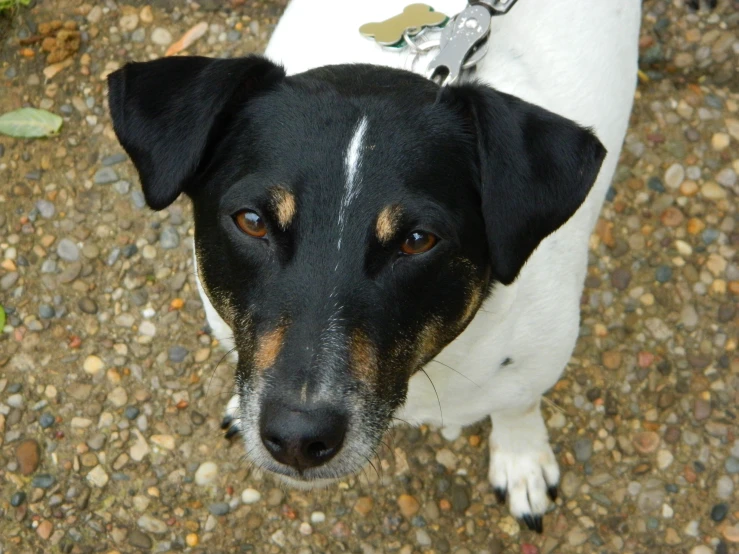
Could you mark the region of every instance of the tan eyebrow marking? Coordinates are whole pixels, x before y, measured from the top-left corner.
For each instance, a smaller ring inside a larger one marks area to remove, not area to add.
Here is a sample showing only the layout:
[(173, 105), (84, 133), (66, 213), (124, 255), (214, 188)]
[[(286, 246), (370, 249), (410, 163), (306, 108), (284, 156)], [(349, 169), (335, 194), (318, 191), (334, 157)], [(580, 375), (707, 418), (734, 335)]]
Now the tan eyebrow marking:
[(275, 212), (279, 226), (283, 230), (287, 229), (292, 222), (296, 214), (297, 210), (296, 200), (294, 195), (283, 187), (275, 186), (270, 191), (272, 198), (272, 206)]
[(376, 224), (376, 235), (379, 241), (384, 244), (388, 242), (395, 235), (400, 217), (402, 213), (402, 209), (400, 205), (395, 204), (386, 206), (382, 209), (378, 216)]
[(257, 349), (254, 356), (254, 362), (255, 368), (259, 371), (265, 370), (273, 365), (282, 348), (285, 329), (284, 325), (266, 333), (259, 337)]

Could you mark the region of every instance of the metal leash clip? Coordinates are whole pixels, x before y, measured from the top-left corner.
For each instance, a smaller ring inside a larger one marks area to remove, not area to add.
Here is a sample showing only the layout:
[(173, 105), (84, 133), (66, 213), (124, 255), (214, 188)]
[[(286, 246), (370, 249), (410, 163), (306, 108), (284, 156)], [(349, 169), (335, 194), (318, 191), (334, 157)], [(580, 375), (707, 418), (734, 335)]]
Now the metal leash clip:
[(427, 68), (427, 77), (440, 85), (448, 85), (459, 79), (463, 71), (471, 69), (477, 65), (484, 56), (487, 50), (487, 42), (490, 35), (491, 20), (494, 15), (501, 15), (507, 13), (517, 0), (469, 0), (469, 5), (452, 19), (441, 31), (439, 50), (438, 54), (431, 60)]

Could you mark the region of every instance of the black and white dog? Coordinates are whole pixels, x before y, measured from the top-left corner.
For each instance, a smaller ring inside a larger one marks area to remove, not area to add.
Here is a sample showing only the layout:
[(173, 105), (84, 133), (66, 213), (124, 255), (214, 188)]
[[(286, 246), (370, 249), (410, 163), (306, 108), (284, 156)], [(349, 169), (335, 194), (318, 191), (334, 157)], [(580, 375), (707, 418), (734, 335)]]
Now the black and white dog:
[[(615, 169), (634, 95), (640, 10), (639, 0), (520, 0), (508, 15), (494, 19), (488, 54), (477, 68), (476, 81), (443, 87), (405, 69), (407, 53), (383, 50), (357, 33), (359, 25), (400, 14), (405, 4), (396, 0), (293, 0), (276, 29), (265, 58), (215, 59), (184, 57), (129, 64), (109, 77), (110, 105), (115, 131), (138, 170), (146, 199), (153, 209), (165, 208), (184, 192), (192, 200), (195, 220), (195, 260), (201, 295), (213, 334), (238, 353), (236, 395), (226, 410), (247, 445), (249, 460), (293, 485), (308, 487), (327, 483), (362, 469), (395, 419), (441, 426), (444, 437), (455, 438), (464, 426), (491, 416), (489, 479), (500, 496), (507, 494), (512, 513), (537, 531), (560, 476), (539, 407), (541, 395), (557, 381), (569, 359), (578, 334), (580, 296), (585, 275), (589, 236)], [(437, 0), (433, 7), (450, 15), (463, 10), (466, 0)]]

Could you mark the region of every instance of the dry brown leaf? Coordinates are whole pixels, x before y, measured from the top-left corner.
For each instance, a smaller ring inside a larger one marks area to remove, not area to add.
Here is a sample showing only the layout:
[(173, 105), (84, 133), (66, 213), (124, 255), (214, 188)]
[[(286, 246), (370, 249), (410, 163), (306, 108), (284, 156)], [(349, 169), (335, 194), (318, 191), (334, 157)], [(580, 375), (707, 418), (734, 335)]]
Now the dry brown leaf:
[(46, 79), (46, 80), (50, 80), (62, 70), (72, 65), (72, 58), (67, 58), (67, 59), (58, 63), (55, 63), (48, 66), (43, 70), (43, 73)]
[(207, 32), (208, 26), (207, 22), (200, 22), (185, 32), (181, 38), (170, 46), (166, 51), (165, 56), (172, 56), (186, 49)]

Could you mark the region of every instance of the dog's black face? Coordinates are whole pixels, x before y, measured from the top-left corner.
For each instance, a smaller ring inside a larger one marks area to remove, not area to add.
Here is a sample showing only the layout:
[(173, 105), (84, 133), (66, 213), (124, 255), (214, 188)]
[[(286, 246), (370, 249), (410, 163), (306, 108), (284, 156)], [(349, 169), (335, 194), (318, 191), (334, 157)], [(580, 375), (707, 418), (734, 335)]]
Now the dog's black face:
[(291, 77), (265, 59), (253, 57), (236, 60), (177, 58), (127, 66), (110, 77), (110, 105), (117, 135), (139, 170), (147, 201), (155, 210), (165, 207), (184, 191), (193, 199), (198, 274), (209, 300), (232, 330), (238, 354), (239, 425), (253, 461), (296, 482), (327, 480), (357, 471), (368, 462), (406, 393), (409, 379), (465, 328), (495, 282), (510, 284), (538, 243), (570, 217), (588, 194), (605, 152), (593, 135), (562, 118), (485, 87), (473, 85), (442, 89), (417, 75), (373, 66), (334, 66)]

